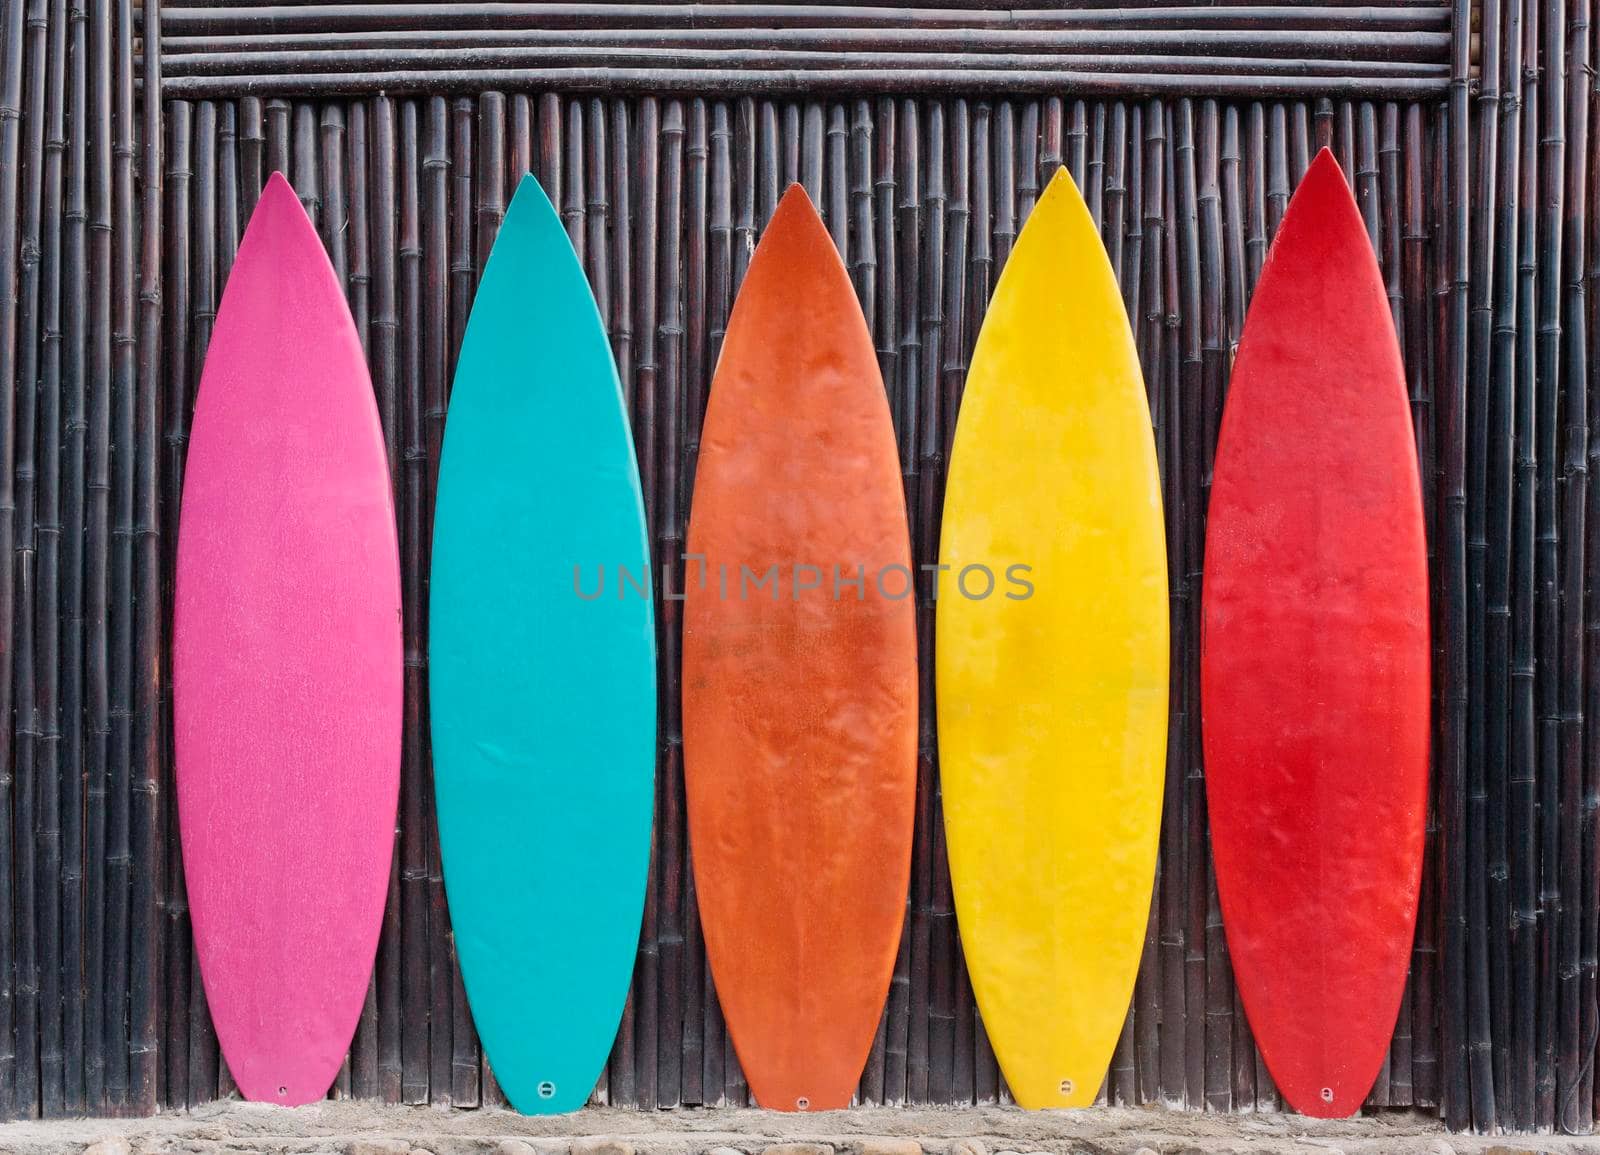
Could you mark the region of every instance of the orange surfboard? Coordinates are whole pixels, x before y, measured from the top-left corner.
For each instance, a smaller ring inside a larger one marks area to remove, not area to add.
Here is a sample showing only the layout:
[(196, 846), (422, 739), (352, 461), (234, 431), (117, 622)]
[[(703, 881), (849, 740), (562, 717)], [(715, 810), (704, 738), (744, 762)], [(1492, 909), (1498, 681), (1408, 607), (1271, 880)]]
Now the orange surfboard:
[(708, 957), (733, 1042), (757, 1103), (782, 1111), (847, 1107), (880, 1020), (905, 917), (914, 810), (917, 688), (910, 545), (894, 434), (874, 348), (845, 268), (803, 189), (789, 188), (754, 254), (731, 316), (704, 423), (688, 539), (683, 636), (684, 756), (692, 859)]

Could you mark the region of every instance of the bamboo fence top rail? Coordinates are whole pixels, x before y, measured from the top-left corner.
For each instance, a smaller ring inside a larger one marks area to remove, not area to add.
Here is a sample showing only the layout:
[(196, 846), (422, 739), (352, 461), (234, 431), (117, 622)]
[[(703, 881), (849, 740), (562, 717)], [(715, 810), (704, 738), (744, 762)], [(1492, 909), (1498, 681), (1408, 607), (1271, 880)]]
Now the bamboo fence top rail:
[(480, 90), (495, 85), (563, 84), (575, 91), (714, 91), (727, 93), (1080, 91), (1086, 94), (1268, 96), (1320, 91), (1341, 95), (1413, 99), (1445, 91), (1453, 23), (1448, 5), (1420, 0), (1367, 3), (1155, 3), (998, 6), (989, 2), (764, 4), (620, 2), (309, 3), (257, 3), (191, 3), (163, 9), (162, 65), (168, 95), (195, 97)]

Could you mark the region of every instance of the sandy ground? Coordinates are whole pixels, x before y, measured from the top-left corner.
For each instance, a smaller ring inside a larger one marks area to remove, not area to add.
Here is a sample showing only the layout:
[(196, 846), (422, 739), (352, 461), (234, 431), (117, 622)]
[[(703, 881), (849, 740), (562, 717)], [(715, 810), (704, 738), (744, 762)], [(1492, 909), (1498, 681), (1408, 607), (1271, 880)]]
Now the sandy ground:
[[(732, 1148), (717, 1155), (758, 1155), (772, 1143), (825, 1143), (840, 1155), (908, 1155), (910, 1138), (932, 1155), (945, 1155), (954, 1139), (979, 1139), (989, 1155), (1008, 1152), (1062, 1155), (1129, 1155), (1144, 1148), (1165, 1154), (1293, 1152), (1310, 1155), (1520, 1155), (1525, 1152), (1600, 1153), (1600, 1139), (1535, 1136), (1493, 1138), (1447, 1135), (1433, 1117), (1396, 1111), (1352, 1121), (1321, 1122), (1292, 1115), (1210, 1115), (1151, 1109), (1114, 1109), (1029, 1113), (1012, 1108), (866, 1109), (798, 1116), (735, 1108), (648, 1112), (591, 1108), (571, 1117), (526, 1118), (507, 1111), (385, 1107), (366, 1103), (335, 1102), (294, 1109), (231, 1101), (143, 1120), (11, 1123), (0, 1127), (2, 1155), (76, 1155), (97, 1142), (93, 1155), (450, 1155), (567, 1155), (574, 1140), (587, 1139), (573, 1155), (698, 1155), (712, 1148)], [(825, 1149), (778, 1151), (771, 1155), (830, 1155)], [(971, 1148), (950, 1155), (979, 1155)]]

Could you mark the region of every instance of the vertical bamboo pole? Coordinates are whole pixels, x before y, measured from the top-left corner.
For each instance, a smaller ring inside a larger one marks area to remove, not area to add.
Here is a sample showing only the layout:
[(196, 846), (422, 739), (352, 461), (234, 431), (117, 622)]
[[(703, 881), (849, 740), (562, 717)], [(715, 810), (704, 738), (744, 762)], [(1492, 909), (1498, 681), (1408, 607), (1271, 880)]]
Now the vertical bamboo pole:
[[(161, 630), (163, 595), (163, 528), (159, 507), (159, 425), (162, 348), (163, 137), (161, 100), (145, 98), (142, 113), (142, 130), (138, 352), (134, 437), (135, 484), (134, 510), (136, 614), (134, 627), (133, 748), (133, 804), (130, 824), (131, 882), (128, 1069), (130, 1110), (152, 1114), (158, 1103), (160, 1061), (158, 1015), (161, 936), (159, 914), (162, 897), (159, 881), (164, 854), (160, 703), (164, 669)], [(160, 0), (146, 0), (143, 9), (143, 76), (148, 91), (160, 91)]]
[[(648, 97), (640, 102), (637, 152), (639, 193), (634, 267), (639, 278), (634, 329), (638, 343), (637, 368), (634, 390), (634, 438), (650, 539), (654, 544), (659, 523), (658, 498), (658, 463), (655, 451), (658, 367), (657, 356), (658, 200), (661, 171), (661, 122), (659, 101)], [(632, 1027), (620, 1033), (611, 1062), (611, 1094), (613, 1103), (635, 1105), (654, 1098), (657, 1051), (656, 1015), (658, 994), (657, 901), (659, 865), (653, 852), (630, 1007), (625, 1019)], [(655, 558), (657, 574), (666, 559)]]
[[(732, 129), (727, 102), (716, 101), (708, 111), (703, 100), (691, 104), (688, 149), (684, 273), (686, 301), (684, 455), (680, 486), (680, 520), (685, 526), (690, 513), (703, 424), (715, 354), (711, 349), (713, 328), (719, 343), (726, 321), (711, 317), (708, 277), (713, 258), (707, 247), (717, 248), (724, 270), (731, 245), (730, 156)], [(682, 1038), (679, 1101), (687, 1106), (703, 1104), (706, 1044), (706, 962), (687, 832), (680, 836), (681, 875), (683, 882)], [(681, 663), (669, 669), (670, 687), (665, 705), (670, 729), (681, 749)], [(685, 813), (681, 764), (675, 781), (681, 815)]]
[(76, 1042), (80, 1049), (76, 1076), (69, 1067), (68, 1106), (78, 1112), (103, 1110), (105, 1087), (104, 1012), (110, 759), (109, 600), (111, 449), (112, 292), (113, 286), (112, 182), (113, 176), (112, 50), (113, 18), (109, 0), (92, 0), (88, 45), (88, 248), (86, 457), (84, 487), (81, 629), (83, 691), (81, 709), (85, 826), (79, 869), (83, 872), (80, 965), (77, 980)]
[[(1128, 190), (1123, 261), (1125, 301), (1147, 391), (1156, 386), (1156, 367), (1152, 360), (1151, 339), (1158, 329), (1146, 319), (1146, 303), (1160, 278), (1146, 278), (1152, 246), (1146, 246), (1146, 182), (1145, 107), (1135, 102), (1129, 112), (1127, 178)], [(1160, 1101), (1160, 941), (1159, 904), (1162, 871), (1159, 856), (1152, 880), (1149, 914), (1134, 995), (1134, 1081), (1126, 1096), (1128, 1104)]]
[(60, 238), (58, 324), (55, 328), (55, 441), (41, 467), (54, 474), (50, 516), (40, 515), (40, 531), (49, 533), (48, 549), (42, 554), (39, 596), (38, 631), (51, 631), (48, 656), (41, 644), (44, 736), (49, 796), (40, 811), (47, 913), (41, 929), (41, 997), (43, 1030), (40, 1053), (41, 1109), (46, 1118), (62, 1114), (79, 1093), (68, 1094), (69, 1083), (81, 1084), (82, 1068), (82, 739), (82, 591), (85, 419), (87, 156), (86, 12), (70, 5), (66, 22), (70, 44), (64, 98), (66, 109), (64, 136), (66, 187)]
[[(46, 271), (42, 249), (47, 204), (60, 197), (46, 188), (59, 180), (59, 155), (45, 129), (50, 109), (47, 79), (54, 57), (53, 13), (42, 0), (31, 0), (24, 17), (29, 39), (23, 165), (26, 171), (17, 258), (21, 271), (15, 325), (20, 347), (15, 380), (15, 426), (13, 442), (16, 525), (14, 570), (8, 623), (14, 623), (14, 649), (8, 646), (15, 676), (14, 784), (5, 795), (15, 822), (15, 836), (9, 818), (0, 833), (14, 857), (12, 881), (15, 942), (11, 938), (13, 922), (0, 929), (0, 941), (7, 946), (4, 1012), (16, 1031), (0, 1036), (0, 1102), (6, 1118), (33, 1116), (37, 1108), (38, 967), (35, 932), (36, 922), (37, 851), (33, 833), (37, 790), (35, 764), (40, 729), (35, 702), (32, 619), (37, 556), (37, 412), (44, 356), (43, 291), (56, 292), (53, 283), (40, 287)], [(22, 66), (4, 74), (8, 85), (22, 80)], [(8, 52), (24, 49), (20, 35), (7, 39)], [(15, 31), (20, 13), (7, 11), (7, 26)], [(50, 227), (55, 230), (59, 208), (49, 207)], [(14, 693), (8, 681), (0, 695)], [(0, 125), (0, 140), (8, 129)]]
[[(1444, 1029), (1445, 1115), (1450, 1126), (1463, 1127), (1472, 1120), (1467, 1048), (1467, 914), (1470, 898), (1462, 889), (1466, 876), (1466, 779), (1468, 771), (1468, 678), (1467, 439), (1471, 149), (1467, 36), (1456, 37), (1449, 106), (1443, 125), (1449, 154), (1447, 226), (1449, 233), (1446, 309), (1446, 366), (1440, 400), (1441, 510), (1440, 540), (1446, 672), (1441, 744), (1441, 797), (1449, 801), (1443, 816), (1446, 878), (1442, 1024)], [(1467, 29), (1470, 4), (1456, 0), (1456, 29)]]
[(266, 177), (264, 170), (266, 139), (263, 104), (259, 97), (247, 96), (238, 101), (238, 123), (241, 195), (240, 206), (241, 219), (247, 223), (253, 213)]
[[(962, 380), (947, 416), (946, 460), (947, 464), (966, 371), (970, 365), (972, 351), (993, 287), (992, 230), (993, 226), (992, 183), (993, 162), (990, 132), (992, 110), (988, 101), (978, 101), (972, 112), (968, 188), (960, 199), (969, 203), (970, 260), (962, 262), (962, 275), (969, 282), (965, 288), (965, 306), (960, 315), (959, 370)], [(963, 952), (959, 925), (953, 917), (953, 894), (951, 899), (954, 984), (954, 1008), (952, 1084), (944, 1101), (966, 1104), (980, 1102), (980, 1084), (991, 1080), (994, 1060), (983, 1030)]]
[[(1556, 262), (1555, 281), (1559, 283), (1559, 244), (1553, 232), (1555, 217), (1544, 202), (1560, 184), (1560, 174), (1550, 172), (1548, 142), (1562, 119), (1561, 90), (1550, 83), (1551, 68), (1560, 66), (1550, 59), (1553, 5), (1546, 1), (1536, 14), (1537, 25), (1525, 22), (1525, 34), (1531, 42), (1542, 44), (1538, 85), (1534, 90), (1540, 110), (1537, 183), (1533, 189), (1538, 235), (1545, 240), (1537, 251), (1535, 309), (1539, 331), (1533, 348), (1537, 414), (1536, 437), (1538, 460), (1536, 579), (1539, 593), (1536, 685), (1540, 720), (1538, 796), (1542, 817), (1558, 813), (1561, 798), (1560, 697), (1559, 675), (1561, 639), (1559, 566), (1559, 366), (1543, 328), (1552, 322), (1559, 327), (1559, 304), (1550, 302), (1551, 264)], [(1540, 902), (1538, 926), (1539, 984), (1536, 1087), (1536, 1125), (1553, 1128), (1557, 1121), (1557, 1060), (1560, 989), (1558, 935), (1560, 916), (1560, 830), (1558, 822), (1541, 821), (1539, 841)]]
[[(899, 406), (894, 414), (909, 524), (915, 526), (918, 489), (917, 416), (921, 398), (922, 177), (921, 110), (917, 101), (902, 99), (897, 118), (897, 199), (895, 215), (899, 245), (897, 280), (900, 286), (898, 323), (899, 347), (896, 394)], [(913, 912), (915, 897), (910, 895), (888, 999), (885, 1053), (884, 1102), (891, 1105), (907, 1102), (910, 1094), (909, 1061), (912, 1007)]]
[[(876, 196), (875, 209), (870, 205), (864, 209), (874, 227), (870, 239), (858, 219), (857, 227), (858, 255), (870, 246), (874, 256), (873, 266), (855, 277), (858, 295), (868, 292), (867, 276), (877, 279), (870, 304), (863, 298), (864, 315), (868, 318), (891, 414), (898, 413), (898, 276), (895, 209), (896, 199), (896, 102), (888, 96), (877, 99), (874, 121), (867, 126), (864, 139), (858, 123), (856, 142), (859, 150), (874, 145), (875, 157), (857, 156), (858, 163), (869, 166), (868, 183)], [(886, 1088), (891, 989), (888, 993), (857, 1092), (862, 1103), (875, 1106), (886, 1102)]]
[(508, 151), (507, 163), (508, 193), (512, 193), (524, 174), (532, 173), (535, 169), (534, 154), (535, 116), (531, 97), (526, 93), (513, 93), (509, 102)]
[[(1538, 806), (1543, 722), (1539, 712), (1544, 691), (1534, 655), (1543, 644), (1539, 528), (1542, 512), (1543, 473), (1539, 463), (1542, 396), (1535, 372), (1538, 166), (1538, 76), (1536, 68), (1523, 66), (1519, 171), (1510, 202), (1515, 209), (1517, 249), (1514, 337), (1511, 371), (1516, 383), (1514, 426), (1517, 438), (1517, 509), (1513, 540), (1515, 580), (1520, 597), (1513, 620), (1513, 691), (1510, 787), (1513, 833), (1510, 846), (1513, 923), (1513, 1067), (1511, 1083), (1516, 1121), (1528, 1129), (1538, 1125), (1540, 1100), (1538, 1046), (1540, 1017), (1538, 1008), (1540, 927)], [(1523, 0), (1521, 17), (1523, 57), (1530, 63), (1537, 60), (1538, 0)]]
[[(17, 594), (23, 571), (24, 526), (31, 530), (32, 513), (21, 508), (22, 490), (31, 501), (31, 481), (17, 477), (19, 464), (31, 464), (32, 449), (19, 445), (22, 435), (32, 433), (22, 418), (33, 402), (23, 395), (33, 388), (37, 360), (35, 323), (38, 289), (38, 242), (43, 151), (42, 120), (42, 83), (45, 72), (45, 14), (37, 5), (11, 0), (0, 10), (5, 52), (0, 84), (0, 219), (8, 223), (0, 238), (0, 284), (16, 287), (16, 295), (0, 294), (0, 440), (0, 628), (13, 631), (0, 662), (0, 718), (11, 719), (14, 701), (17, 705), (14, 727), (0, 743), (0, 891), (17, 911), (12, 847), (28, 839), (13, 839), (12, 824), (20, 778), (17, 753), (27, 740), (21, 732), (30, 713), (13, 694), (12, 674), (16, 673), (19, 690), (29, 671), (15, 660), (13, 646), (24, 635), (30, 610), (25, 602), (19, 614)], [(14, 928), (9, 917), (0, 924), (0, 1119), (18, 1114), (14, 1098), (16, 1067), (12, 1032), (16, 986)], [(24, 86), (25, 62), (30, 65), (35, 82)]]
[[(427, 835), (432, 1029), (429, 1038), (430, 1100), (438, 1104), (475, 1104), (478, 1096), (480, 1057), (457, 960), (444, 885), (441, 851), (436, 833), (430, 828)], [(444, 374), (438, 379), (442, 388), (441, 407), (447, 398), (477, 281), (473, 191), (476, 109), (472, 99), (458, 96), (450, 105), (449, 250), (449, 342)], [(423, 718), (425, 814), (435, 814), (431, 750), (427, 718)], [(431, 517), (439, 458), (433, 454), (424, 499), (425, 516), (423, 558), (430, 556), (426, 542), (431, 542)]]
[[(384, 94), (372, 99), (370, 150), (366, 157), (352, 156), (352, 170), (371, 164), (370, 247), (372, 255), (371, 312), (368, 354), (386, 446), (392, 496), (397, 514), (397, 535), (405, 542), (405, 491), (403, 482), (397, 298), (397, 255), (403, 250), (414, 266), (419, 248), (414, 201), (408, 204), (410, 230), (397, 240), (396, 137), (394, 102)], [(400, 853), (402, 826), (397, 812), (396, 837), (392, 847), (388, 893), (375, 963), (374, 983), (378, 994), (373, 1087), (364, 1093), (390, 1104), (402, 1101), (402, 897)], [(413, 157), (410, 170), (415, 170), (415, 111), (413, 106), (411, 124)], [(408, 652), (411, 648), (403, 600), (402, 630)], [(403, 729), (402, 760), (408, 755)]]
[[(1568, 1133), (1588, 1132), (1593, 1100), (1581, 1083), (1582, 1052), (1593, 1056), (1595, 1040), (1582, 1040), (1581, 962), (1583, 830), (1571, 819), (1583, 813), (1584, 538), (1587, 491), (1587, 388), (1582, 311), (1582, 229), (1562, 229), (1573, 208), (1568, 199), (1576, 182), (1580, 202), (1585, 188), (1581, 176), (1574, 183), (1567, 162), (1566, 138), (1570, 119), (1585, 121), (1580, 84), (1569, 85), (1568, 64), (1587, 66), (1587, 42), (1579, 58), (1571, 58), (1565, 0), (1551, 0), (1543, 27), (1544, 125), (1541, 137), (1545, 189), (1540, 204), (1542, 234), (1551, 240), (1542, 253), (1538, 371), (1552, 380), (1561, 395), (1563, 421), (1558, 513), (1560, 638), (1558, 713), (1559, 813), (1567, 818), (1560, 833), (1557, 949), (1559, 982), (1557, 1049), (1556, 1126)], [(1577, 317), (1564, 307), (1563, 292), (1576, 278)], [(1563, 358), (1563, 349), (1571, 349), (1576, 328), (1577, 356)]]
[[(400, 249), (399, 281), (401, 349), (401, 387), (406, 415), (406, 476), (404, 510), (408, 554), (415, 555), (411, 540), (421, 537), (421, 526), (413, 523), (412, 504), (421, 505), (442, 433), (445, 385), (448, 368), (448, 110), (443, 97), (429, 98), (420, 141), (417, 102), (402, 103), (398, 169)], [(421, 587), (405, 590), (408, 661), (399, 835), (402, 955), (401, 1102), (414, 1105), (430, 1101), (430, 1012), (443, 1013), (431, 1000), (427, 840), (424, 792), (424, 689), (422, 681)], [(420, 247), (411, 231), (411, 222), (421, 219)], [(417, 334), (420, 327), (420, 363), (412, 363)], [(420, 404), (420, 420), (411, 413)]]
[(1488, 0), (1483, 8), (1482, 69), (1478, 100), (1471, 253), (1468, 396), (1466, 400), (1467, 646), (1467, 823), (1464, 848), (1469, 870), (1465, 881), (1467, 933), (1467, 1031), (1473, 1118), (1479, 1126), (1493, 1130), (1495, 1118), (1487, 869), (1489, 828), (1486, 608), (1489, 359), (1492, 324), (1494, 193), (1497, 165), (1500, 48), (1498, 0)]
[[(965, 380), (968, 259), (971, 218), (970, 148), (971, 140), (969, 109), (965, 99), (949, 103), (945, 262), (939, 373), (929, 384), (941, 393), (938, 409), (937, 484), (922, 515), (930, 524), (931, 562), (937, 559), (939, 522), (948, 456)], [(930, 800), (932, 844), (931, 851), (930, 936), (929, 1101), (939, 1103), (949, 1102), (954, 1080), (957, 1001), (957, 948), (954, 904), (939, 787), (936, 727), (931, 708), (934, 689), (931, 666), (927, 673), (934, 776)]]
[(560, 207), (562, 203), (561, 160), (562, 110), (559, 96), (547, 92), (541, 96), (538, 108), (538, 129), (539, 135), (536, 173), (552, 205)]
[[(1222, 113), (1214, 99), (1201, 105), (1198, 195), (1202, 268), (1209, 287), (1200, 321), (1205, 405), (1205, 432), (1201, 448), (1204, 505), (1209, 506), (1216, 439), (1231, 361), (1236, 317), (1242, 328), (1243, 302), (1243, 253), (1237, 190), (1239, 153), (1236, 110), (1228, 108), (1225, 128)], [(1208, 834), (1206, 950), (1207, 1050), (1206, 1103), (1210, 1110), (1236, 1109), (1235, 994)], [(1224, 226), (1224, 183), (1230, 192)], [(1253, 1061), (1246, 1060), (1253, 1081)]]
[[(684, 541), (683, 495), (679, 488), (684, 404), (684, 324), (682, 246), (686, 120), (682, 103), (673, 99), (663, 110), (657, 285), (659, 300), (659, 388), (657, 440), (657, 554), (664, 572), (672, 571), (674, 588), (684, 588), (680, 564)], [(671, 1105), (679, 1096), (682, 1038), (682, 898), (681, 763), (677, 752), (663, 742), (658, 770), (659, 814), (672, 807), (672, 829), (664, 829), (658, 843), (657, 878), (657, 988), (654, 1069), (648, 1087), (641, 1069), (641, 1106)], [(662, 602), (658, 629), (667, 670), (677, 670), (681, 651), (681, 602)], [(675, 686), (670, 673), (666, 688), (675, 701), (663, 704), (663, 734), (677, 723)]]
[(632, 167), (633, 146), (629, 102), (621, 97), (612, 100), (610, 109), (611, 191), (613, 202), (610, 244), (612, 252), (611, 264), (614, 272), (608, 324), (614, 355), (626, 405), (631, 409), (633, 382), (633, 248)]
[[(940, 101), (929, 101), (926, 127), (923, 198), (924, 260), (920, 285), (922, 325), (917, 405), (917, 497), (912, 509), (913, 556), (920, 566), (937, 562), (937, 520), (943, 467), (940, 381), (943, 344), (948, 198), (947, 147), (944, 107)], [(910, 1025), (907, 1048), (907, 1103), (926, 1103), (929, 1093), (932, 923), (935, 848), (936, 738), (932, 707), (931, 672), (935, 573), (922, 583), (918, 601), (919, 672), (923, 680), (919, 721), (917, 806), (911, 873)]]
[[(102, 984), (90, 987), (91, 998), (99, 999), (100, 1051), (104, 1074), (100, 1097), (90, 1087), (89, 1108), (114, 1113), (126, 1107), (128, 1090), (128, 1007), (131, 793), (134, 607), (133, 563), (134, 549), (136, 358), (134, 314), (137, 291), (134, 174), (132, 18), (130, 0), (117, 0), (114, 12), (114, 49), (110, 203), (112, 208), (111, 303), (111, 358), (108, 368), (111, 402), (108, 475), (110, 493), (107, 590), (108, 650), (106, 873)], [(0, 557), (7, 545), (0, 539)], [(0, 607), (0, 622), (8, 619)]]
[[(1597, 416), (1589, 412), (1590, 306), (1587, 296), (1590, 165), (1592, 85), (1591, 0), (1574, 0), (1568, 17), (1567, 122), (1571, 140), (1567, 155), (1563, 264), (1565, 271), (1564, 377), (1573, 400), (1568, 410), (1568, 530), (1572, 537), (1567, 568), (1568, 596), (1573, 596), (1574, 580), (1582, 598), (1584, 627), (1577, 640), (1583, 654), (1578, 668), (1566, 670), (1573, 679), (1564, 711), (1570, 757), (1580, 781), (1571, 788), (1582, 800), (1579, 846), (1571, 856), (1571, 876), (1579, 910), (1578, 925), (1571, 930), (1579, 963), (1575, 1059), (1577, 1076), (1570, 1093), (1573, 1101), (1563, 1125), (1565, 1130), (1588, 1134), (1594, 1122), (1594, 1059), (1600, 1027), (1600, 1008), (1596, 1004), (1596, 935), (1600, 913), (1600, 875), (1595, 868), (1596, 789), (1600, 776), (1595, 752), (1600, 746), (1593, 728), (1583, 729), (1585, 709), (1600, 708), (1600, 652), (1586, 643), (1589, 633), (1600, 625), (1600, 597), (1591, 586), (1600, 559), (1600, 539), (1586, 524), (1589, 499), (1599, 481), (1589, 463), (1600, 449), (1589, 429)], [(1576, 473), (1581, 448), (1583, 473)], [(1567, 602), (1577, 616), (1577, 602)]]
[[(192, 380), (187, 392), (191, 412), (217, 312), (216, 244), (216, 108), (214, 102), (202, 101), (197, 106), (194, 124), (193, 231), (189, 257), (191, 282), (190, 369)], [(189, 944), (189, 993), (188, 1100), (190, 1107), (215, 1099), (219, 1084), (219, 1059), (218, 1048), (191, 934)], [(307, 179), (301, 179), (309, 191), (299, 189), (303, 201), (310, 195), (315, 213), (320, 213), (319, 185), (316, 180), (314, 121), (307, 105), (296, 108), (297, 177), (304, 170)]]
[(1010, 101), (1003, 101), (997, 106), (995, 124), (995, 279), (997, 280), (1014, 245), (1017, 233), (1017, 192), (1016, 185), (1017, 163), (1016, 120), (1014, 108)]
[[(162, 410), (165, 421), (165, 500), (163, 504), (164, 570), (163, 621), (170, 621), (178, 519), (187, 449), (190, 396), (190, 343), (191, 141), (194, 109), (188, 102), (174, 101), (168, 107), (167, 179), (165, 303), (166, 393)], [(166, 799), (166, 922), (164, 946), (166, 1009), (165, 1104), (180, 1108), (188, 1105), (190, 940), (186, 890), (183, 878), (172, 773), (171, 694), (170, 650), (163, 637), (164, 658), (162, 767)]]
[[(1484, 11), (1500, 20), (1500, 30), (1484, 44), (1496, 51), (1483, 53), (1482, 71), (1499, 66), (1498, 109), (1484, 103), (1479, 164), (1493, 158), (1497, 171), (1480, 173), (1496, 211), (1490, 226), (1493, 250), (1478, 273), (1490, 281), (1481, 289), (1480, 306), (1488, 316), (1473, 316), (1486, 348), (1479, 353), (1483, 395), (1485, 608), (1486, 805), (1487, 920), (1491, 931), (1489, 973), (1497, 1116), (1504, 1127), (1518, 1126), (1512, 1044), (1511, 938), (1513, 934), (1508, 892), (1511, 807), (1511, 684), (1513, 677), (1510, 592), (1512, 556), (1514, 361), (1517, 276), (1517, 175), (1520, 158), (1520, 112), (1517, 87), (1522, 69), (1521, 1), (1507, 0), (1502, 14)], [(1493, 155), (1486, 139), (1495, 136)], [(1486, 239), (1478, 247), (1491, 248)]]

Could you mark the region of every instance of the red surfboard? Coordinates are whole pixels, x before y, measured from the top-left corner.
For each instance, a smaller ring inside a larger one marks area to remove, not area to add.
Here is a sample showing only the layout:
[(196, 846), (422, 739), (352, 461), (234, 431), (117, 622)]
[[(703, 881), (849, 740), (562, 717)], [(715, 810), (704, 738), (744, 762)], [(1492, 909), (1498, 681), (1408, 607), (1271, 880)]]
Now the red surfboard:
[(350, 1044), (368, 986), (387, 893), (399, 781), (403, 663), (399, 564), (387, 462), (379, 418), (357, 333), (323, 246), (288, 182), (273, 174), (251, 219), (223, 296), (197, 396), (179, 526), (173, 650), (177, 798), (186, 878), (201, 976), (223, 1054), (241, 1092), (249, 1099), (293, 1105), (324, 1097)]
[(684, 759), (693, 866), (709, 961), (733, 1043), (760, 1106), (788, 1111), (847, 1107), (880, 1020), (905, 917), (915, 799), (917, 679), (909, 536), (892, 423), (871, 339), (846, 270), (804, 190), (793, 185), (784, 197), (756, 250), (729, 322), (704, 425), (689, 534), (683, 634)]
[(1323, 149), (1298, 187), (1267, 258), (1244, 328), (1220, 430), (1205, 549), (1202, 666), (1205, 770), (1216, 872), (1229, 949), (1244, 1007), (1269, 1069), (1289, 1104), (1309, 1115), (1341, 1118), (1357, 1111), (1380, 1069), (1396, 1022), (1413, 938), (1423, 852), (1429, 745), (1429, 636), (1426, 552), (1418, 470), (1401, 357), (1379, 268), (1355, 202), (1332, 154)]

